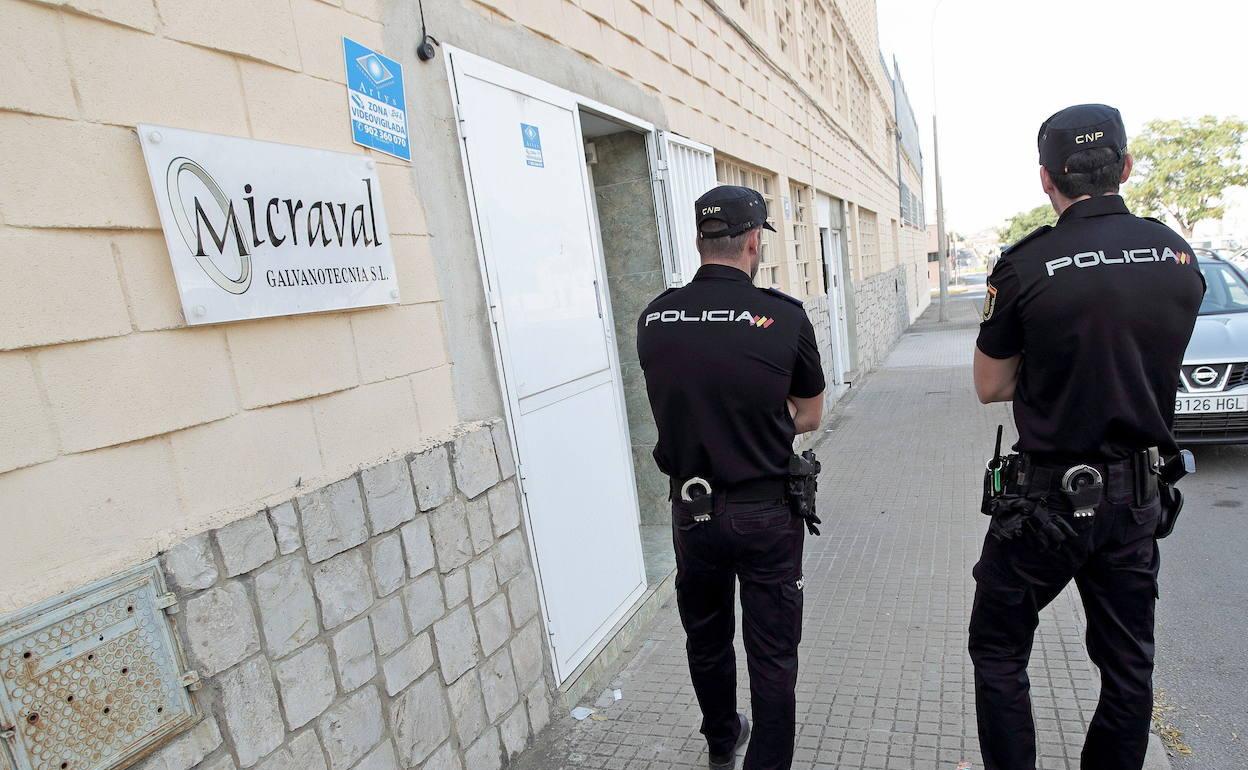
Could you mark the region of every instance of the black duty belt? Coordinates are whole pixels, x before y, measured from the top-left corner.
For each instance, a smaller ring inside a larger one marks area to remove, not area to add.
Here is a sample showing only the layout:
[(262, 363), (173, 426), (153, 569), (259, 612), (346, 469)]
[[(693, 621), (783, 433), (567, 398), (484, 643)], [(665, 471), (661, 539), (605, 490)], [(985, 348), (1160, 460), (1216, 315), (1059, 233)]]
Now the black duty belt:
[(718, 487), (699, 476), (683, 480), (670, 478), (670, 498), (675, 506), (680, 506), (698, 522), (706, 522), (724, 513), (729, 504), (738, 503), (772, 501), (784, 503), (786, 487), (784, 478), (769, 478), (752, 480), (726, 487)]
[(1067, 499), (1076, 511), (1086, 508), (1078, 503), (1082, 489), (1092, 493), (1098, 487), (1103, 490), (1102, 494), (1087, 494), (1089, 507), (1094, 507), (1100, 495), (1112, 500), (1131, 500), (1138, 507), (1152, 501), (1157, 493), (1159, 460), (1156, 448), (1137, 451), (1127, 458), (1111, 461), (1051, 464), (1024, 454), (1018, 456), (1006, 485), (1021, 496), (1033, 499), (1047, 498), (1051, 501)]
[(1162, 457), (1157, 447), (1137, 450), (1124, 459), (1078, 463), (1054, 463), (1027, 453), (1002, 455), (1003, 426), (998, 426), (994, 454), (985, 467), (981, 512), (992, 517), (989, 532), (1002, 541), (1016, 538), (1030, 526), (1030, 531), (1041, 536), (1041, 543), (1046, 549), (1056, 547), (1077, 532), (1053, 513), (1069, 512), (1075, 520), (1093, 518), (1098, 505), (1106, 499), (1118, 503), (1132, 502), (1137, 508), (1159, 503), (1161, 512), (1155, 536), (1162, 539), (1170, 534), (1183, 507), (1183, 497), (1174, 485), (1186, 475), (1195, 471), (1195, 461), (1190, 451), (1184, 450), (1171, 457)]
[(687, 503), (709, 494), (718, 510), (722, 504), (745, 502), (782, 501), (786, 499), (786, 481), (783, 477), (754, 479), (726, 487), (720, 486), (699, 477), (682, 480), (670, 476), (669, 481), (669, 499)]

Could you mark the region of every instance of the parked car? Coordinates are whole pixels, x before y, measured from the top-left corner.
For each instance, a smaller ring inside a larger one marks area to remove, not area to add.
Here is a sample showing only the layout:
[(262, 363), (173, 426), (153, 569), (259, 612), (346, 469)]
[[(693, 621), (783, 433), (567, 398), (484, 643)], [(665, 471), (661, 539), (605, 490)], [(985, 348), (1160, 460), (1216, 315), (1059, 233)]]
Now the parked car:
[(1208, 288), (1199, 311), (1199, 316), (1182, 365), (1180, 387), (1176, 402), (1175, 435), (1180, 445), (1248, 443), (1248, 279), (1226, 259), (1197, 251), (1198, 268), (1205, 277)]
[(1225, 259), (1228, 255), (1216, 249), (1205, 247), (1193, 247), (1194, 254), (1200, 259), (1210, 258)]
[(1243, 273), (1248, 275), (1248, 249), (1243, 249), (1236, 252), (1227, 259)]

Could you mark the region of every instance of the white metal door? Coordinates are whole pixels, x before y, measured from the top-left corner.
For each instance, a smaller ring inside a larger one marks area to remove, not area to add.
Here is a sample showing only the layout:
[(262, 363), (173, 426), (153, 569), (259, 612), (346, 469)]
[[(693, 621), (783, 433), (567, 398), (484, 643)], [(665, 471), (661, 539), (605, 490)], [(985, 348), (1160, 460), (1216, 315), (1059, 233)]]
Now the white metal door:
[(577, 106), (572, 94), (475, 56), (453, 49), (449, 54), (474, 215), (511, 426), (516, 439), (521, 482), (558, 680), (565, 681), (645, 590), (637, 504), (620, 376), (605, 293), (601, 257), (596, 251)]
[(840, 230), (833, 230), (826, 234), (832, 245), (826, 256), (835, 268), (832, 274), (832, 297), (835, 301), (836, 312), (834, 316), (836, 323), (831, 325), (835, 327), (836, 347), (840, 357), (840, 367), (836, 372), (840, 382), (845, 382), (845, 374), (850, 370), (850, 320), (845, 301), (845, 253), (841, 251), (844, 244)]
[(841, 228), (845, 220), (844, 203), (820, 192), (816, 197), (816, 216), (820, 232), (820, 250), (823, 257), (831, 322), (830, 336), (835, 360), (833, 369), (836, 385), (842, 385), (849, 368), (849, 353), (848, 322), (845, 296)]
[(696, 224), (693, 204), (704, 193), (716, 186), (713, 148), (669, 132), (661, 132), (661, 140), (664, 186), (664, 197), (672, 251), (675, 263), (673, 272), (668, 277), (668, 287), (680, 286), (690, 282), (700, 265), (700, 259), (696, 245)]
[(820, 228), (821, 250), (824, 257), (824, 267), (828, 280), (829, 313), (831, 320), (831, 335), (834, 357), (834, 368), (835, 384), (844, 384), (848, 366), (848, 348), (847, 317), (842, 276), (841, 231), (824, 228)]

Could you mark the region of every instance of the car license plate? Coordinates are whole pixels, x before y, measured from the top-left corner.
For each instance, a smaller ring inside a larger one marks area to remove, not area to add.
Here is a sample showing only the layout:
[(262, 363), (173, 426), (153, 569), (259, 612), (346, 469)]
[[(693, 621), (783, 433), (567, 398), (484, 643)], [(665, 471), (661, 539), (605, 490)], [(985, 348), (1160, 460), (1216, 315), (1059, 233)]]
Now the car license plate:
[(1248, 411), (1248, 395), (1222, 395), (1194, 396), (1182, 395), (1177, 398), (1175, 414), (1218, 413)]

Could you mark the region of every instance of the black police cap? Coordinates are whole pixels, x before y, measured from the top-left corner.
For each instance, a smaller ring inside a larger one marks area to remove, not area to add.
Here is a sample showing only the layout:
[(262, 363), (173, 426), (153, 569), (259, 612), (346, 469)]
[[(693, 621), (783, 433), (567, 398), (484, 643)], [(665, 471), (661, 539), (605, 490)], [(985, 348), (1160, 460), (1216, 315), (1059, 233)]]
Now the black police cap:
[(1084, 150), (1105, 147), (1115, 150), (1119, 160), (1123, 157), (1127, 146), (1126, 130), (1118, 109), (1102, 104), (1082, 104), (1066, 108), (1049, 117), (1040, 128), (1037, 139), (1040, 164), (1053, 173), (1066, 174), (1066, 163), (1071, 156)]
[[(767, 205), (761, 194), (755, 190), (743, 186), (721, 185), (703, 194), (695, 203), (695, 215), (700, 238), (733, 237), (762, 226), (774, 232), (775, 228), (767, 221)], [(709, 232), (703, 231), (703, 226), (710, 222), (719, 222), (727, 227)]]

